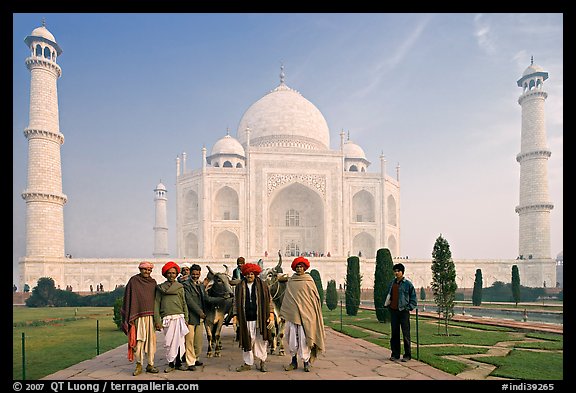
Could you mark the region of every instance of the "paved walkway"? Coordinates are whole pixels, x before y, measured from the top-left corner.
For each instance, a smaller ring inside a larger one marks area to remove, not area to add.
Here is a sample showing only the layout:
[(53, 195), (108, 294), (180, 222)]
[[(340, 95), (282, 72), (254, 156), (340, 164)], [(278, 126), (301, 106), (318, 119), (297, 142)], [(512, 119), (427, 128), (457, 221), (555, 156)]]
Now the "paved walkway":
[(389, 361), (390, 350), (360, 339), (352, 338), (326, 327), (326, 352), (313, 363), (310, 372), (304, 372), (302, 367), (292, 371), (284, 371), (283, 366), (290, 363), (290, 356), (268, 355), (267, 363), (269, 372), (264, 373), (255, 369), (243, 372), (236, 372), (235, 368), (243, 363), (241, 350), (234, 341), (232, 326), (225, 326), (222, 330), (223, 349), (221, 357), (205, 358), (206, 343), (201, 359), (205, 363), (195, 371), (182, 371), (178, 370), (168, 373), (162, 372), (167, 364), (162, 346), (164, 337), (162, 333), (158, 332), (158, 349), (156, 355), (156, 365), (161, 371), (157, 374), (143, 373), (135, 377), (131, 375), (135, 365), (127, 361), (127, 344), (75, 365), (42, 378), (44, 380), (129, 380), (133, 381), (146, 380), (157, 380), (161, 381), (172, 380), (255, 380), (462, 380), (460, 378), (436, 369), (415, 359), (407, 362)]
[[(127, 361), (127, 344), (75, 365), (42, 378), (44, 380), (129, 380), (134, 381), (155, 380), (159, 381), (208, 380), (387, 380), (495, 380), (501, 379), (489, 376), (495, 367), (460, 356), (453, 359), (467, 364), (470, 368), (457, 376), (446, 373), (414, 359), (407, 362), (389, 361), (390, 350), (364, 340), (350, 337), (330, 328), (326, 328), (326, 352), (314, 362), (310, 372), (304, 372), (302, 368), (288, 372), (282, 368), (290, 362), (290, 356), (268, 355), (267, 362), (269, 372), (264, 373), (254, 369), (244, 372), (236, 372), (235, 368), (243, 363), (241, 350), (235, 341), (232, 325), (223, 327), (222, 332), (223, 351), (221, 357), (206, 358), (206, 341), (200, 359), (205, 363), (195, 371), (184, 371), (176, 370), (170, 373), (162, 372), (167, 365), (163, 349), (164, 334), (158, 331), (158, 349), (156, 355), (156, 365), (161, 371), (157, 374), (143, 373), (136, 377), (132, 376), (134, 364)], [(454, 315), (453, 320), (507, 326), (522, 330), (547, 332), (563, 334), (563, 325), (505, 320), (500, 320), (460, 315)], [(506, 342), (495, 345), (486, 355), (505, 356), (509, 350)], [(421, 311), (420, 315), (434, 317), (438, 315)]]

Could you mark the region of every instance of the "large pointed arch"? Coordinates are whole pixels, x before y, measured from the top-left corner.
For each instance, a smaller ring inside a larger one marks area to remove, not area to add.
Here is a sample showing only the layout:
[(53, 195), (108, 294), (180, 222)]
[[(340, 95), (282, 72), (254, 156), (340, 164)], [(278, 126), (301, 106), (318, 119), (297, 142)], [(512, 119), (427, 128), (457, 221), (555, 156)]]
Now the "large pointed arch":
[(239, 240), (237, 236), (232, 232), (228, 230), (224, 230), (217, 235), (214, 240), (213, 249), (213, 256), (216, 258), (235, 258), (240, 255), (239, 246)]
[(375, 200), (372, 194), (365, 190), (362, 190), (354, 194), (352, 201), (352, 222), (375, 222)]
[(239, 199), (238, 194), (235, 190), (228, 186), (225, 186), (218, 190), (214, 199), (213, 220), (239, 220)]
[(185, 193), (184, 204), (185, 213), (184, 215), (186, 223), (192, 223), (198, 221), (198, 212), (199, 208), (198, 203), (198, 195), (194, 190), (190, 190)]
[(375, 240), (373, 236), (365, 232), (361, 232), (353, 238), (353, 245), (354, 255), (359, 255), (361, 251), (362, 258), (375, 258)]
[(324, 202), (317, 192), (302, 184), (297, 182), (285, 186), (275, 192), (268, 208), (268, 248), (281, 250), (285, 256), (296, 256), (290, 254), (299, 254), (305, 252), (325, 253), (325, 237)]

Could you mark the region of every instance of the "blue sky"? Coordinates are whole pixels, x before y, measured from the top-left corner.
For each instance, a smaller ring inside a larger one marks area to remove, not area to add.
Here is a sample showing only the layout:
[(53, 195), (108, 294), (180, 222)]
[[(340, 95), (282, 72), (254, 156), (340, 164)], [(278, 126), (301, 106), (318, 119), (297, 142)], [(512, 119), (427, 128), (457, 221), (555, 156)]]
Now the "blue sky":
[(516, 101), (522, 92), (515, 83), (533, 60), (550, 74), (545, 84), (547, 141), (552, 154), (548, 162), (549, 195), (554, 207), (550, 215), (552, 258), (563, 250), (563, 14), (487, 14), (457, 13), (435, 14), (290, 13), (154, 14), (27, 13), (13, 15), (13, 262), (16, 270), (17, 260), (25, 253), (25, 203), (20, 194), (26, 187), (27, 141), (22, 132), (28, 125), (30, 75), (23, 62), (29, 53), (23, 39), (43, 21), (64, 51), (58, 61), (63, 71), (58, 83), (60, 128), (66, 139), (62, 147), (63, 191), (69, 198), (64, 210), (67, 252), (76, 257), (151, 257), (153, 252), (154, 188), (161, 180), (168, 188), (169, 250), (175, 258), (175, 200), (176, 156), (186, 151), (189, 169), (201, 167), (201, 147), (208, 149), (229, 130), (234, 137), (240, 119), (250, 105), (279, 84), (280, 65), (284, 63), (287, 85), (298, 91), (322, 111), (330, 129), (331, 148), (338, 149), (341, 129), (363, 148), (374, 172), (379, 171), (379, 154), (387, 156), (387, 174), (394, 176), (400, 164), (401, 254), (416, 258), (430, 258), (435, 240), (441, 233), (449, 242), (454, 259), (515, 258), (518, 253), (518, 215), (513, 211), (519, 200), (519, 165), (514, 158), (520, 152), (521, 108)]

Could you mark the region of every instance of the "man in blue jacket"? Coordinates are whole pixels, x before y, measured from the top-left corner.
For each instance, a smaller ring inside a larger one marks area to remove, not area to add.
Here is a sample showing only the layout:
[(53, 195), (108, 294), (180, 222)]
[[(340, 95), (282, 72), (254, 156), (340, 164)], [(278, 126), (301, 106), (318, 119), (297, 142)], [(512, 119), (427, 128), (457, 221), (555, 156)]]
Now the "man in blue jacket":
[(404, 350), (403, 362), (408, 362), (411, 358), (410, 318), (410, 312), (417, 307), (417, 298), (415, 289), (412, 283), (404, 277), (405, 268), (403, 264), (399, 263), (393, 266), (394, 278), (389, 285), (387, 298), (385, 305), (389, 307), (391, 315), (391, 336), (390, 340), (391, 354), (390, 360), (395, 361), (399, 360), (401, 348), (400, 343), (400, 329), (402, 330)]

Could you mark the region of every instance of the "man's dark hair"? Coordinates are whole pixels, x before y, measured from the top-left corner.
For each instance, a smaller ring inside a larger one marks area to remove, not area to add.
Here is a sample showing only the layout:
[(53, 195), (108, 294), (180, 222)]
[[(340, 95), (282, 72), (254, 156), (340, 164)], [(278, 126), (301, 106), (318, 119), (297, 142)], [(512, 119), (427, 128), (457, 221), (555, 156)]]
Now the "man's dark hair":
[(193, 264), (190, 268), (191, 271), (201, 271), (201, 267), (197, 264)]
[(393, 266), (393, 270), (398, 270), (402, 272), (403, 273), (405, 272), (405, 268), (403, 264), (402, 263), (398, 263)]
[(242, 263), (242, 264), (245, 263), (245, 258), (240, 256), (240, 257), (237, 258), (237, 264)]

